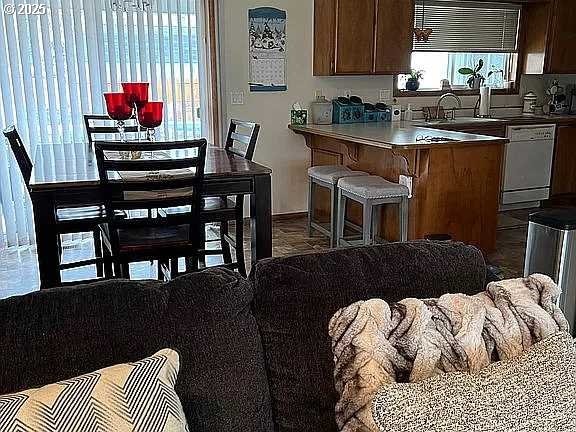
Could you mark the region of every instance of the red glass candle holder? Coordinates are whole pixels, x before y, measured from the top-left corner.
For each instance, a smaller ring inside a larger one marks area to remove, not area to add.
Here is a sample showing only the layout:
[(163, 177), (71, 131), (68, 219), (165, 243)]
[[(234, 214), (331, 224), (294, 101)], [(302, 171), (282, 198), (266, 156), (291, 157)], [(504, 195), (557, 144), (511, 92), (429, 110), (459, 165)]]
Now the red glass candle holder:
[(132, 118), (133, 110), (129, 103), (127, 99), (126, 94), (122, 93), (104, 93), (104, 96), (109, 117), (113, 120), (120, 121), (124, 121)]
[(116, 126), (120, 135), (120, 140), (125, 141), (125, 121), (131, 118), (133, 114), (133, 108), (129, 104), (125, 94), (123, 93), (104, 93), (105, 100), (108, 114), (111, 119), (116, 121)]
[(141, 83), (122, 83), (122, 88), (128, 99), (128, 101), (131, 105), (135, 105), (139, 108), (148, 102), (149, 87), (149, 83), (139, 82)]
[(151, 129), (155, 128), (161, 125), (163, 120), (163, 110), (164, 102), (149, 102), (144, 105), (138, 110), (138, 119), (141, 125), (146, 128)]
[(147, 129), (148, 140), (153, 140), (154, 133), (154, 129), (158, 127), (162, 124), (163, 118), (163, 112), (164, 102), (149, 102), (144, 105), (138, 110), (138, 118), (139, 124), (143, 127)]

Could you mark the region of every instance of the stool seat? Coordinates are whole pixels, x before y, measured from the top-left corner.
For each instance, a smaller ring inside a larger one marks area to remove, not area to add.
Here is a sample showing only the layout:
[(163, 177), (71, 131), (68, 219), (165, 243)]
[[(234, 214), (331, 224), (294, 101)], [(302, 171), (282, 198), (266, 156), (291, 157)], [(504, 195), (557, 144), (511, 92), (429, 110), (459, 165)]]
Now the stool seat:
[(308, 169), (308, 176), (312, 178), (329, 184), (336, 185), (339, 179), (347, 177), (364, 176), (368, 176), (368, 174), (360, 171), (354, 171), (345, 166), (339, 165), (330, 165), (328, 166), (318, 166), (312, 167)]
[(377, 176), (360, 176), (358, 177), (351, 177), (341, 178), (338, 182), (338, 187), (342, 190), (366, 199), (380, 199), (406, 197), (410, 196), (408, 187), (389, 181)]

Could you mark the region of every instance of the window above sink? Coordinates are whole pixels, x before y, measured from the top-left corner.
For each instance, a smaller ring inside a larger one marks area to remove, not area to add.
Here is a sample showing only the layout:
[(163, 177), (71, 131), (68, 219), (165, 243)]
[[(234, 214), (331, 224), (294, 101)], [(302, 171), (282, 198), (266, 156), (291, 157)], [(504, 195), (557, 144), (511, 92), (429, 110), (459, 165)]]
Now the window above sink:
[(491, 87), (495, 93), (518, 93), (519, 74), (518, 59), (522, 6), (517, 4), (465, 1), (418, 0), (416, 4), (414, 28), (430, 32), (428, 40), (414, 37), (414, 44), (411, 60), (411, 69), (416, 72), (421, 71), (423, 76), (419, 81), (419, 87), (415, 91), (414, 80), (409, 81), (410, 75), (399, 75), (395, 77), (395, 96), (432, 96), (447, 91), (442, 89), (442, 80), (448, 80), (454, 93), (462, 95), (478, 94), (480, 83)]

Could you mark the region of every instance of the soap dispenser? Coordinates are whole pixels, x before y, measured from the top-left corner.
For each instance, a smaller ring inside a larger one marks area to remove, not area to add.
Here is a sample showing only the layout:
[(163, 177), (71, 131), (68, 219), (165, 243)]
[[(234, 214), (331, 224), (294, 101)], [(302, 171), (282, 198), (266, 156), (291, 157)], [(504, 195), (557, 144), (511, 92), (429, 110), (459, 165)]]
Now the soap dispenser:
[(413, 113), (411, 104), (409, 104), (408, 103), (407, 108), (404, 114), (404, 120), (407, 121), (412, 121), (413, 119)]

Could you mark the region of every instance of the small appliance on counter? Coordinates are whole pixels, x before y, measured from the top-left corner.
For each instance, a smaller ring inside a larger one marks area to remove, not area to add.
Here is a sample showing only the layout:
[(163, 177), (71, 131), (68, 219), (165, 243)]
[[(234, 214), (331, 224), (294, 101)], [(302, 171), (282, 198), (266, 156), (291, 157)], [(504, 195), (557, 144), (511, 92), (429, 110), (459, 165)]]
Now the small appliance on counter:
[(333, 106), (332, 102), (328, 101), (324, 96), (318, 96), (316, 100), (311, 103), (311, 120), (313, 124), (320, 125), (328, 125), (332, 124), (333, 116)]
[(340, 124), (347, 124), (364, 122), (365, 108), (362, 99), (356, 96), (349, 97), (351, 98), (344, 97), (340, 97), (334, 100), (333, 101), (333, 123)]

